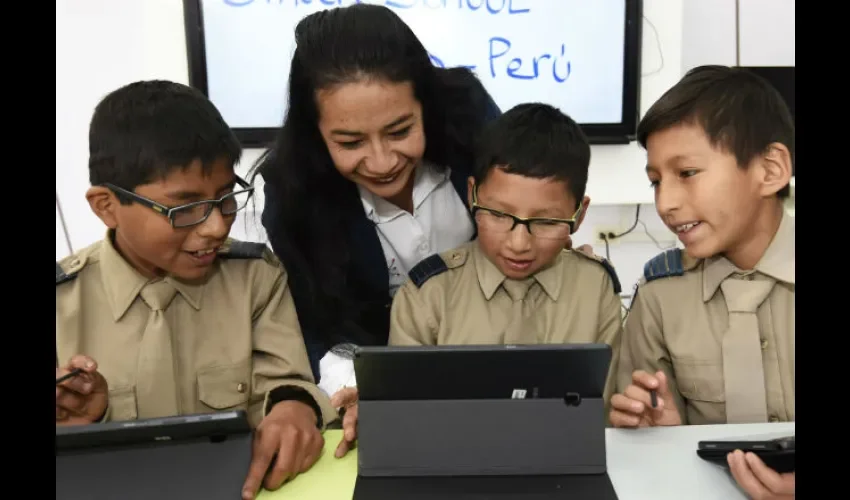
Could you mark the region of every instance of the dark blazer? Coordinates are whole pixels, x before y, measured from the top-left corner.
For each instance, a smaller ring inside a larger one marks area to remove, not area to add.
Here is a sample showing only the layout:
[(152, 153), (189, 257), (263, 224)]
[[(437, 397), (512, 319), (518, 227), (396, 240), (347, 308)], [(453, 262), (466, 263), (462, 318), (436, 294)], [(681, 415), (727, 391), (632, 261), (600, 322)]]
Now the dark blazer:
[[(349, 296), (358, 298), (359, 307), (357, 317), (332, 326), (323, 336), (318, 333), (322, 312), (312, 305), (304, 278), (300, 272), (295, 258), (281, 254), (282, 242), (286, 237), (276, 224), (278, 192), (271, 184), (265, 183), (265, 208), (262, 215), (262, 222), (274, 251), (285, 267), (288, 275), (288, 282), (295, 304), (312, 369), (317, 382), (319, 378), (319, 361), (335, 343), (351, 342), (356, 338), (359, 345), (385, 345), (388, 341), (390, 312), (392, 300), (389, 294), (389, 272), (375, 225), (362, 210), (351, 215), (348, 230), (348, 239), (351, 255), (348, 282)], [(466, 200), (467, 195), (466, 180), (471, 174), (472, 166), (450, 161), (451, 172), (450, 179), (461, 200)], [(491, 97), (476, 78), (487, 122), (502, 113)]]

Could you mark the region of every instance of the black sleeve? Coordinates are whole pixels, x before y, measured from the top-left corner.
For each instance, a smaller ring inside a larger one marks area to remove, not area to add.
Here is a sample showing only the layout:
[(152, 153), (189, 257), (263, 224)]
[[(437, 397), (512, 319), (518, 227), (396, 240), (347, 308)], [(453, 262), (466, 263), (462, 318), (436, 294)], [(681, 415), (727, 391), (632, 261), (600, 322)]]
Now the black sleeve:
[(280, 386), (269, 392), (269, 399), (266, 406), (267, 415), (276, 404), (285, 401), (299, 401), (311, 407), (315, 413), (317, 418), (317, 427), (321, 429), (323, 426), (323, 421), (321, 408), (310, 393), (300, 387), (292, 386)]
[(310, 299), (309, 288), (301, 266), (297, 257), (289, 254), (281, 243), (287, 237), (278, 224), (277, 215), (279, 211), (279, 196), (276, 189), (268, 182), (264, 185), (265, 204), (262, 216), (262, 223), (265, 229), (274, 252), (283, 265), (287, 275), (287, 284), (292, 294), (302, 334), (315, 381), (319, 383), (319, 362), (328, 349), (318, 330), (313, 303)]

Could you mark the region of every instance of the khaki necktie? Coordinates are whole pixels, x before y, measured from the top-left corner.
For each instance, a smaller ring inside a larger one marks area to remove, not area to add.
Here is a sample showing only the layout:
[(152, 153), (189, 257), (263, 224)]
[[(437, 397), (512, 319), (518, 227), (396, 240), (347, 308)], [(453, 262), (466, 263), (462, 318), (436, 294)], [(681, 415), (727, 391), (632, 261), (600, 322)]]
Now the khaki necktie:
[(773, 280), (751, 281), (729, 278), (720, 284), (727, 305), (729, 316), (729, 326), (723, 337), (722, 344), (723, 368), (726, 403), (727, 423), (754, 423), (767, 422), (767, 409), (766, 392), (759, 326), (756, 311), (770, 293), (775, 283)]
[(523, 336), (523, 330), (526, 326), (524, 319), (524, 305), (529, 290), (534, 281), (533, 277), (521, 281), (506, 279), (503, 281), (502, 286), (513, 301), (511, 313), (511, 319), (508, 326), (505, 330), (503, 341), (506, 344), (514, 344), (521, 343)]
[(140, 343), (137, 370), (137, 409), (139, 418), (153, 418), (179, 415), (179, 408), (173, 356), (171, 333), (163, 313), (174, 297), (177, 289), (165, 281), (157, 281), (148, 284), (139, 292), (143, 300), (152, 310)]

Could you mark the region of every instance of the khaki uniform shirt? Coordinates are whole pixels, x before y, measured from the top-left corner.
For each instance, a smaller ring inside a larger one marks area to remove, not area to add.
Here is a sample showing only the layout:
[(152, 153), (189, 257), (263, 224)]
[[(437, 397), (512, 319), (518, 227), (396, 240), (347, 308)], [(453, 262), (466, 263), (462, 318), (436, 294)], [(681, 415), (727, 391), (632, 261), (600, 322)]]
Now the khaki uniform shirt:
[(684, 423), (689, 424), (718, 424), (727, 422), (724, 368), (723, 338), (729, 324), (729, 314), (721, 285), (727, 279), (755, 280), (771, 278), (777, 282), (756, 312), (761, 345), (761, 356), (745, 364), (756, 370), (763, 370), (768, 421), (795, 421), (795, 222), (792, 216), (785, 213), (777, 233), (760, 261), (751, 272), (740, 271), (724, 257), (713, 257), (706, 260), (694, 260), (678, 249), (666, 251), (646, 264), (644, 276), (637, 285), (636, 294), (626, 320), (618, 381), (618, 392), (622, 392), (631, 382), (632, 371), (640, 369), (653, 373), (662, 369), (667, 376), (674, 399)]
[[(242, 409), (247, 411), (251, 424), (256, 426), (265, 414), (268, 392), (280, 386), (294, 386), (306, 390), (322, 409), (322, 422), (328, 424), (338, 416), (327, 398), (314, 383), (285, 272), (273, 255), (263, 245), (240, 243), (228, 240), (204, 283), (188, 284), (169, 277), (164, 279), (178, 291), (163, 313), (172, 337), (170, 344), (161, 346), (173, 360), (177, 401), (180, 415)], [(105, 420), (133, 420), (151, 413), (140, 400), (148, 395), (137, 394), (137, 366), (142, 336), (152, 312), (139, 294), (150, 280), (141, 275), (118, 253), (108, 236), (104, 239), (59, 262), (57, 266), (56, 306), (56, 343), (58, 362), (63, 366), (73, 355), (84, 354), (96, 360), (109, 388), (109, 401)]]
[[(504, 285), (509, 281), (480, 250), (476, 240), (454, 250), (426, 259), (410, 273), (411, 277), (397, 292), (392, 305), (389, 344), (396, 345), (548, 344), (567, 343), (605, 343), (612, 347), (612, 362), (605, 391), (606, 404), (613, 389), (622, 328), (622, 307), (619, 295), (619, 282), (613, 269), (602, 259), (576, 251), (563, 250), (551, 266), (535, 274), (522, 304), (516, 304)], [(416, 277), (422, 269), (441, 270), (438, 275), (431, 271), (426, 283)]]

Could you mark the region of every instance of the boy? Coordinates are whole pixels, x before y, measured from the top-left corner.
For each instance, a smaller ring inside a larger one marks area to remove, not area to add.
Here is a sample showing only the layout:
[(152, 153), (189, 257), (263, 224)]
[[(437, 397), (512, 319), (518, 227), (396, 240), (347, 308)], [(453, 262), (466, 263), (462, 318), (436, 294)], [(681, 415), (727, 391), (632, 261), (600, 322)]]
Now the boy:
[[(396, 345), (540, 344), (549, 343), (607, 343), (614, 353), (604, 396), (607, 402), (614, 387), (622, 323), (619, 281), (614, 270), (606, 260), (578, 251), (563, 250), (567, 239), (581, 225), (589, 200), (585, 193), (591, 149), (579, 125), (554, 107), (537, 103), (518, 105), (491, 123), (485, 130), (477, 147), (474, 174), (468, 181), (468, 197), (478, 230), (477, 239), (452, 251), (430, 257), (411, 270), (408, 281), (397, 291), (392, 306), (389, 344)], [(344, 420), (346, 440), (353, 441), (356, 412), (348, 407)], [(343, 442), (337, 455), (344, 453), (349, 443)], [(356, 389), (349, 389), (349, 397), (354, 397)], [(337, 396), (333, 403), (346, 402)]]
[[(640, 123), (637, 137), (648, 153), (647, 174), (654, 189), (657, 212), (684, 245), (685, 250), (669, 250), (647, 263), (626, 321), (617, 393), (612, 399), (611, 421), (617, 427), (636, 427), (664, 425), (795, 421), (794, 315), (795, 285), (795, 221), (783, 208), (783, 199), (788, 196), (794, 158), (794, 125), (780, 94), (762, 79), (741, 69), (712, 66), (693, 69), (655, 103)], [(738, 451), (728, 459), (736, 479), (753, 496), (762, 497), (764, 493), (793, 494), (794, 477), (769, 471), (755, 456), (746, 458)], [(651, 391), (655, 391), (656, 408), (652, 407)]]
[[(234, 166), (242, 153), (238, 142), (212, 103), (194, 89), (164, 80), (132, 83), (107, 95), (96, 108), (90, 126), (90, 188), (86, 195), (91, 208), (108, 228), (105, 238), (56, 264), (57, 378), (79, 367), (85, 372), (56, 386), (56, 426), (244, 409), (256, 430), (253, 457), (242, 498), (254, 498), (262, 484), (270, 490), (315, 463), (324, 444), (320, 430), (337, 416), (326, 398), (313, 382), (285, 272), (263, 244), (238, 242), (227, 238), (236, 212), (247, 204), (254, 189), (235, 175)], [(60, 369), (60, 360), (71, 360)], [(273, 455), (279, 456), (270, 470)]]

